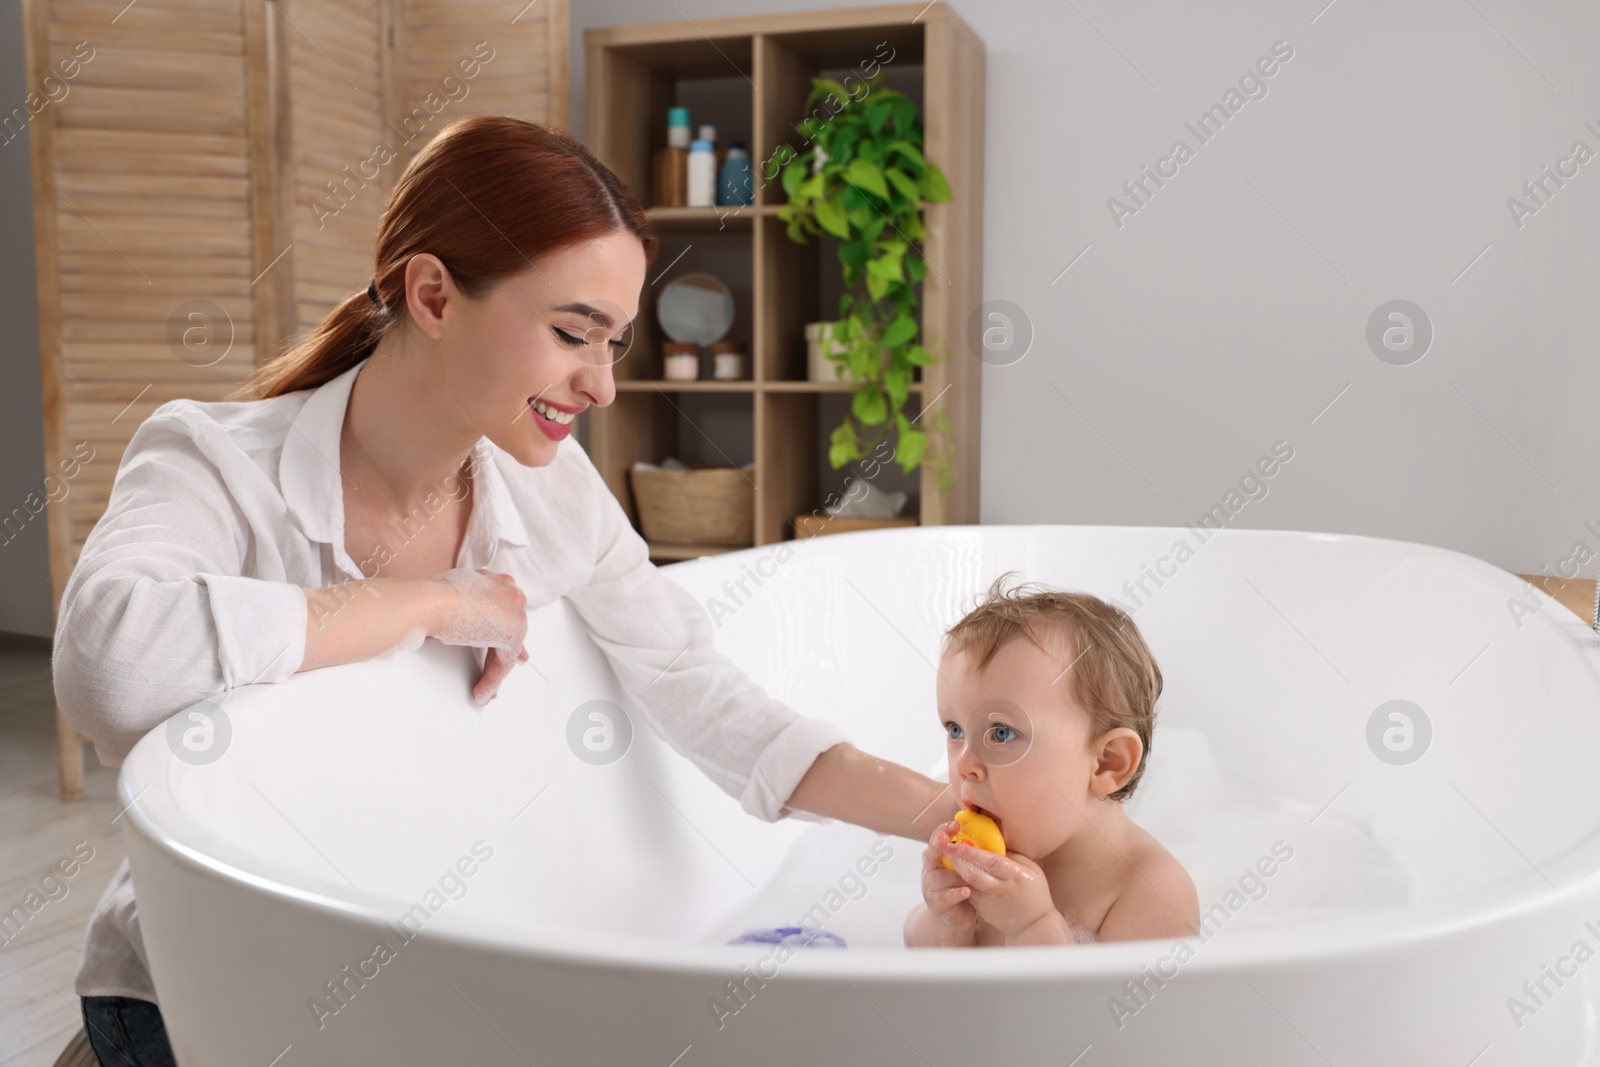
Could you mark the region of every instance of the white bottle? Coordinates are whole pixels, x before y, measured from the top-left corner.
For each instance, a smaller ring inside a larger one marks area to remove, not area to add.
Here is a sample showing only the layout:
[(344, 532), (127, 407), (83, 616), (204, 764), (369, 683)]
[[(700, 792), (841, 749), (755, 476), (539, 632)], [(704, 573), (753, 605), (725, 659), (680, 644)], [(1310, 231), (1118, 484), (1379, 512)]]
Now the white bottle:
[(711, 141), (696, 139), (691, 144), (688, 159), (688, 207), (715, 207), (715, 189), (716, 185), (715, 158)]

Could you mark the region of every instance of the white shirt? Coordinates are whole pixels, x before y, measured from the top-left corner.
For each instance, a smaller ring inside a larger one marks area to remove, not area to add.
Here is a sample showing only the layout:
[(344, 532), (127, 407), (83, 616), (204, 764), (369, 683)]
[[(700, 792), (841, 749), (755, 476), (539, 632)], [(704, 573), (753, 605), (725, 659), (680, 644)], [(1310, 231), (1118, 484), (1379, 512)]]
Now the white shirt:
[[(107, 509), (88, 537), (62, 597), (55, 635), (53, 667), (56, 699), (68, 723), (93, 740), (102, 763), (118, 765), (140, 737), (186, 706), (239, 685), (286, 682), (303, 662), (309, 608), (302, 589), (382, 574), (362, 571), (346, 552), (339, 443), (350, 390), (365, 360), (321, 386), (265, 400), (232, 402), (169, 401), (138, 427), (119, 465)], [(647, 547), (575, 438), (569, 436), (546, 467), (526, 468), (483, 437), (477, 445), (472, 511), (456, 566), (491, 568), (514, 576), (532, 611), (565, 596), (581, 617), (645, 721), (753, 815), (769, 822), (790, 814), (784, 803), (819, 753), (849, 738), (835, 723), (802, 715), (768, 695), (714, 646), (714, 630), (701, 604), (649, 562)], [(95, 910), (76, 981), (78, 995), (118, 995), (156, 1001), (139, 932), (127, 862), (123, 861)]]

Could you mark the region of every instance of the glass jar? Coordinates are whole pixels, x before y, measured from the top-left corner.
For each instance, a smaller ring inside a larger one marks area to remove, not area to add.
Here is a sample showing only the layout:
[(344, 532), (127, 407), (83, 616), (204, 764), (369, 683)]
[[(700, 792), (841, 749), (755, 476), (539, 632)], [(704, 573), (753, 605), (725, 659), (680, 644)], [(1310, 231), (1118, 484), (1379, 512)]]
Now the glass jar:
[(713, 357), (713, 377), (717, 380), (743, 380), (746, 376), (746, 357), (744, 341), (718, 341), (711, 346)]
[(668, 380), (697, 380), (700, 374), (700, 346), (693, 342), (663, 342), (664, 378)]

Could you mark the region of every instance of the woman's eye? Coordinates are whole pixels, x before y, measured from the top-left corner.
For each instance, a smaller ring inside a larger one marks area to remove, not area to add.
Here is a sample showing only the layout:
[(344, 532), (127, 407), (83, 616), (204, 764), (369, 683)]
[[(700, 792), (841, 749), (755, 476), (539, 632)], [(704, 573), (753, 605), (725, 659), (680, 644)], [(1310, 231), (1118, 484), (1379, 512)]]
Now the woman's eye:
[[(554, 332), (564, 343), (575, 347), (585, 345), (589, 343), (584, 337), (571, 334), (557, 327), (553, 327)], [(627, 343), (621, 339), (612, 339), (607, 343), (614, 348), (625, 348)]]

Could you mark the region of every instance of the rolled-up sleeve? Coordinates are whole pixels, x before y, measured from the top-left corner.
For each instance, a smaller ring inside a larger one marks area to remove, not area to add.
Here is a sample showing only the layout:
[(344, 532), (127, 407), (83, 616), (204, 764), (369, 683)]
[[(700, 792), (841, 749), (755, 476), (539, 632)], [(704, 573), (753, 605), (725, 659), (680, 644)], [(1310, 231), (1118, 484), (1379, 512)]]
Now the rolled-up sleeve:
[(806, 716), (770, 696), (725, 655), (716, 650), (711, 619), (692, 595), (650, 563), (647, 546), (586, 456), (585, 503), (600, 514), (597, 563), (591, 580), (565, 594), (585, 622), (641, 716), (672, 746), (757, 817), (770, 822), (791, 814), (808, 820), (816, 817), (787, 809), (784, 805), (819, 754), (851, 738), (832, 721)]
[(245, 576), (253, 549), (250, 530), (220, 471), (197, 445), (190, 428), (178, 416), (159, 409), (136, 430), (118, 470), (107, 509), (87, 538), (60, 602), (54, 638), (53, 676), (58, 707), (71, 726), (92, 740), (103, 763), (118, 765), (139, 738), (173, 713), (201, 699), (247, 683), (285, 681), (304, 660), (307, 602), (300, 586)]

